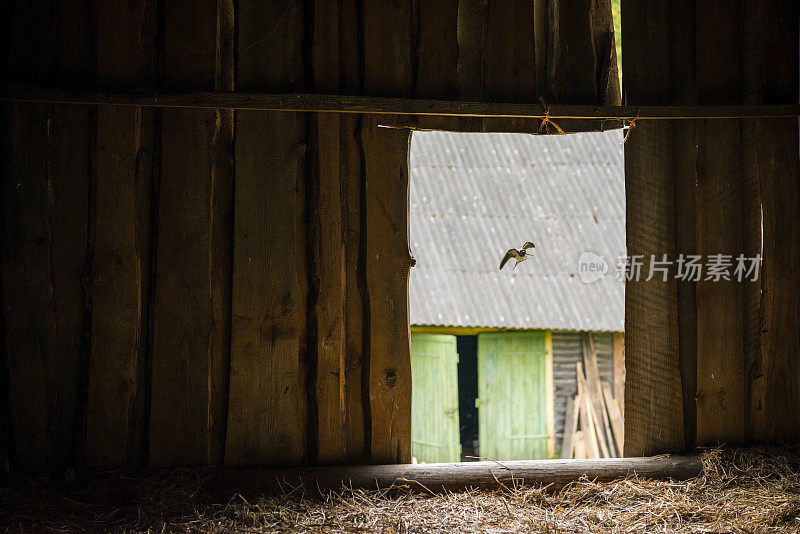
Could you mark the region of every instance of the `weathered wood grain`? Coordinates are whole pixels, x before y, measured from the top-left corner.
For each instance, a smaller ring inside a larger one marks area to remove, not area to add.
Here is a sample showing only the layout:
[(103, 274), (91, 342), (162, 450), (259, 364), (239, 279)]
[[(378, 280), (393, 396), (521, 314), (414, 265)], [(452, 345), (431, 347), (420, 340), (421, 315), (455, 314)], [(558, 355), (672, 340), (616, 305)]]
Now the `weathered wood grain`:
[(49, 271), (52, 240), (49, 221), (48, 176), (46, 166), (46, 109), (40, 106), (24, 104), (9, 106), (4, 135), (4, 175), (3, 204), (5, 240), (2, 266), (6, 362), (9, 378), (9, 396), (16, 465), (24, 469), (57, 463), (59, 453), (55, 448), (61, 436), (54, 435), (49, 415), (52, 400), (51, 395), (58, 383), (47, 370), (56, 353), (50, 292), (51, 280)]
[(366, 210), (366, 284), (369, 302), (369, 400), (371, 459), (373, 463), (401, 463), (411, 461), (411, 366), (408, 309), (408, 278), (410, 266), (410, 256), (408, 246), (408, 153), (410, 136), (408, 131), (380, 128), (372, 118), (365, 118), (362, 136), (364, 150)]
[[(531, 2), (524, 0), (499, 0), (488, 3), (485, 15), (482, 55), (481, 99), (489, 101), (520, 102), (532, 103), (537, 101), (536, 58), (536, 50), (534, 30), (534, 10)], [(504, 131), (533, 133), (539, 130), (540, 121), (520, 119), (483, 119), (483, 131)]]
[[(153, 303), (152, 376), (149, 435), (150, 464), (156, 466), (185, 465), (204, 465), (221, 461), (221, 437), (214, 434), (225, 432), (213, 421), (224, 408), (216, 405), (225, 402), (223, 393), (227, 385), (223, 361), (227, 360), (228, 319), (224, 304), (230, 278), (230, 191), (231, 187), (230, 114), (218, 111), (164, 110), (161, 119), (161, 175), (158, 198), (157, 243)], [(210, 89), (217, 87), (218, 62), (217, 5), (197, 6), (190, 2), (174, 2), (165, 4), (164, 57), (165, 87), (179, 89), (188, 87)], [(180, 430), (176, 428), (175, 421), (181, 421)]]
[[(3, 447), (0, 458), (6, 470), (10, 453), (17, 466), (24, 469), (54, 468), (59, 470), (80, 461), (84, 351), (85, 299), (82, 281), (87, 259), (89, 168), (89, 109), (72, 106), (12, 105), (3, 108), (2, 134), (3, 198), (2, 204), (4, 240), (2, 259), (4, 344), (3, 405), (8, 404), (2, 431)], [(87, 27), (88, 4), (77, 1), (51, 8), (48, 2), (32, 2), (16, 5), (8, 25), (10, 37), (6, 76), (29, 82), (52, 80), (66, 85), (90, 72)], [(74, 46), (65, 48), (64, 42), (71, 38)], [(15, 450), (5, 449), (12, 442), (11, 429)]]
[[(749, 367), (749, 441), (760, 442), (796, 439), (800, 434), (800, 364), (797, 357), (800, 304), (800, 290), (796, 276), (789, 276), (800, 268), (798, 194), (798, 124), (794, 119), (774, 121), (756, 120), (744, 123), (745, 158), (751, 157), (746, 185), (753, 183), (758, 196), (745, 198), (746, 217), (763, 219), (763, 262), (759, 282), (744, 283), (749, 300), (746, 347)], [(744, 44), (746, 74), (745, 103), (789, 103), (798, 101), (798, 40), (799, 6), (793, 2), (745, 2), (747, 19), (753, 21), (754, 30)], [(744, 253), (751, 258), (761, 252), (759, 235), (753, 235)], [(753, 203), (758, 203), (763, 210), (753, 210)]]
[(237, 494), (245, 495), (282, 494), (293, 488), (314, 495), (323, 494), (330, 490), (337, 491), (343, 487), (357, 489), (386, 489), (392, 487), (424, 493), (447, 490), (452, 491), (472, 488), (495, 489), (511, 487), (515, 481), (529, 485), (542, 485), (552, 488), (560, 488), (583, 477), (600, 482), (615, 480), (635, 475), (644, 478), (684, 480), (698, 476), (702, 471), (702, 461), (699, 456), (671, 456), (577, 460), (567, 459), (503, 461), (501, 466), (495, 461), (391, 465), (349, 466), (270, 470), (224, 470), (207, 474), (202, 471), (197, 475), (204, 480), (202, 490), (224, 499)]
[[(458, 32), (457, 32), (459, 51), (457, 70), (460, 92), (459, 90), (460, 99), (468, 101), (477, 101), (481, 100), (483, 45), (486, 7), (486, 3), (476, 0), (459, 0), (458, 13)], [(483, 120), (476, 118), (465, 117), (459, 121), (464, 131), (481, 131), (483, 126)]]
[[(697, 319), (697, 444), (713, 444), (718, 442), (739, 443), (745, 441), (747, 424), (747, 391), (744, 349), (744, 300), (743, 285), (734, 279), (713, 281), (705, 273), (696, 286)], [(724, 254), (736, 258), (743, 250), (742, 235), (742, 207), (743, 169), (740, 120), (703, 120), (698, 126), (697, 171), (697, 248), (707, 265), (709, 255)], [(742, 94), (741, 84), (742, 68), (738, 42), (730, 39), (730, 35), (737, 35), (741, 27), (739, 5), (726, 2), (698, 2), (697, 7), (697, 103), (741, 104)], [(719, 62), (721, 56), (729, 59)]]
[(575, 451), (574, 441), (578, 423), (581, 400), (576, 397), (568, 397), (567, 401), (565, 421), (561, 447), (560, 458), (565, 459), (574, 457), (574, 449)]
[[(428, 115), (475, 118), (485, 117), (500, 118), (544, 118), (545, 110), (540, 103), (518, 103), (436, 100), (348, 95), (327, 95), (291, 92), (283, 93), (257, 92), (177, 91), (156, 95), (139, 92), (95, 92), (63, 91), (38, 84), (8, 82), (0, 84), (0, 101), (26, 103), (52, 103), (93, 105), (108, 104), (119, 106), (191, 109), (224, 109), (295, 112), (331, 112), (351, 114), (406, 115)], [(793, 104), (781, 105), (618, 105), (549, 104), (549, 118), (576, 119), (611, 119), (611, 125), (605, 125), (604, 129), (619, 128), (618, 119), (631, 120), (638, 115), (641, 120), (654, 121), (691, 120), (701, 118), (791, 118), (800, 116), (800, 105)], [(397, 124), (414, 129), (415, 125), (411, 116)], [(464, 127), (463, 131), (474, 131)]]
[[(362, 119), (360, 115), (343, 115), (340, 125), (342, 224), (345, 247), (345, 349), (344, 362), (345, 384), (345, 426), (347, 463), (356, 464), (365, 463), (368, 438), (365, 425), (365, 413), (369, 403), (365, 383), (367, 367), (363, 363), (367, 348), (369, 331), (365, 327), (365, 314), (367, 300), (364, 262), (366, 261), (363, 244), (365, 240), (363, 217), (363, 155), (361, 141), (361, 127)], [(340, 2), (340, 84), (345, 94), (359, 93), (361, 89), (361, 63), (359, 59), (359, 3), (354, 0)]]
[[(306, 262), (305, 193), (303, 122), (294, 113), (240, 112), (236, 114), (234, 227), (231, 365), (226, 461), (228, 465), (296, 464), (306, 457), (307, 430), (306, 395), (306, 353), (317, 348), (307, 345), (306, 316), (308, 274)], [(302, 20), (299, 2), (248, 2), (238, 2), (238, 46), (237, 83), (241, 89), (298, 89), (302, 83)], [(284, 51), (279, 55), (269, 53), (277, 47)]]
[[(142, 466), (146, 433), (148, 333), (147, 314), (149, 292), (152, 170), (154, 163), (155, 113), (153, 109), (101, 106), (97, 109), (92, 160), (93, 181), (92, 260), (90, 277), (92, 316), (89, 366), (85, 457), (88, 465), (99, 467)], [(125, 5), (100, 4), (94, 15), (97, 48), (95, 76), (100, 87), (151, 88), (156, 75), (155, 6), (146, 1)], [(129, 42), (138, 42), (140, 46), (130, 47)]]
[[(365, 276), (369, 310), (368, 394), (369, 398), (369, 454), (371, 463), (409, 463), (411, 456), (411, 365), (408, 311), (408, 278), (410, 266), (408, 239), (408, 162), (410, 131), (378, 127), (385, 124), (392, 124), (393, 118), (364, 116), (361, 139), (364, 157), (365, 233)], [(364, 4), (362, 14), (364, 22), (364, 48), (370, 51), (365, 57), (364, 74), (366, 94), (382, 96), (408, 96), (412, 89), (411, 48), (410, 35), (406, 30), (410, 24), (410, 9), (406, 3), (377, 2)]]
[(365, 239), (364, 227), (365, 217), (364, 213), (363, 158), (361, 139), (361, 116), (348, 116), (343, 118), (341, 132), (343, 225), (345, 248), (345, 333), (345, 354), (344, 361), (345, 385), (347, 463), (362, 463), (366, 461), (365, 407), (368, 408), (367, 388), (363, 386), (366, 377), (364, 360), (369, 344), (369, 330), (365, 326), (365, 312), (368, 308), (367, 292), (365, 272), (366, 259), (364, 247)]
[(619, 401), (620, 406), (624, 406), (625, 371), (624, 340), (624, 332), (614, 332), (612, 344), (613, 356), (613, 395)]
[[(415, 98), (436, 99), (458, 99), (460, 95), (458, 73), (459, 48), (458, 35), (458, 20), (459, 0), (445, 0), (437, 2), (420, 2), (412, 4), (415, 10), (413, 20), (414, 28), (413, 37), (416, 57), (413, 94)], [(423, 129), (458, 130), (460, 121), (456, 118), (422, 116), (417, 118), (417, 126)]]
[(315, 277), (318, 281), (313, 309), (316, 341), (315, 392), (316, 417), (317, 463), (343, 462), (346, 454), (345, 439), (345, 378), (344, 363), (345, 341), (345, 248), (342, 215), (342, 193), (340, 169), (340, 148), (341, 118), (335, 114), (318, 114), (314, 117), (315, 127), (315, 171), (313, 177), (315, 182), (314, 215), (318, 225), (314, 241)]
[[(308, 154), (307, 184), (308, 230), (310, 266), (313, 270), (309, 301), (311, 316), (309, 324), (309, 338), (315, 341), (311, 352), (317, 357), (309, 363), (313, 371), (309, 418), (312, 425), (310, 442), (317, 446), (311, 452), (315, 462), (323, 464), (340, 463), (346, 460), (345, 426), (346, 422), (344, 355), (345, 357), (345, 248), (343, 224), (342, 181), (346, 178), (342, 175), (341, 134), (342, 117), (337, 114), (324, 113), (306, 115)], [(339, 30), (339, 5), (334, 3), (320, 1), (313, 4), (313, 27), (311, 49), (314, 89), (320, 92), (340, 92)]]
[[(631, 456), (684, 450), (683, 390), (681, 386), (677, 294), (674, 278), (665, 282), (657, 276), (646, 282), (646, 275), (626, 283), (625, 346), (625, 433), (624, 456)], [(675, 257), (675, 191), (673, 139), (675, 125), (669, 123), (641, 122), (630, 134), (625, 147), (626, 225), (627, 255), (648, 259), (651, 255)], [(648, 5), (627, 2), (623, 7), (622, 32), (624, 36), (623, 73), (627, 104), (669, 103), (671, 89), (669, 48), (671, 11), (668, 4)]]

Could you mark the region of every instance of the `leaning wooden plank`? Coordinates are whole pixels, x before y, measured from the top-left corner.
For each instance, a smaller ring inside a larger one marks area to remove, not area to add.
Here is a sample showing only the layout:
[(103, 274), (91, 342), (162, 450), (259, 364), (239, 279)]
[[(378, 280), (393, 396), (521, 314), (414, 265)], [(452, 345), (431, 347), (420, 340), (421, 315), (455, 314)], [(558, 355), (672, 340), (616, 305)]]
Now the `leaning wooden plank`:
[(624, 332), (615, 332), (613, 335), (613, 390), (615, 398), (619, 401), (620, 406), (624, 407), (624, 391), (625, 377), (624, 354)]
[(570, 458), (579, 459), (584, 459), (588, 458), (588, 448), (587, 439), (586, 435), (583, 430), (577, 430), (573, 438), (574, 442), (574, 449), (573, 454)]
[(602, 441), (602, 435), (598, 434), (595, 425), (595, 419), (592, 414), (593, 408), (583, 372), (582, 363), (576, 362), (577, 373), (578, 395), (582, 399), (580, 414), (580, 425), (585, 439), (588, 445), (587, 450), (587, 454), (591, 454), (593, 458), (600, 458), (602, 453), (603, 457), (609, 457), (608, 450)]
[(603, 388), (605, 403), (609, 415), (611, 427), (613, 431), (613, 435), (618, 452), (621, 451), (624, 441), (624, 422), (618, 402), (613, 396), (610, 389), (606, 384)]
[(574, 449), (574, 441), (577, 430), (577, 426), (579, 417), (579, 412), (582, 400), (579, 396), (567, 398), (566, 414), (560, 456), (562, 458), (572, 458)]
[[(305, 195), (303, 124), (294, 113), (260, 112), (242, 112), (236, 114), (234, 231), (231, 364), (226, 460), (227, 465), (299, 464), (306, 455), (307, 420), (305, 394), (306, 364), (304, 355), (315, 348), (307, 347), (306, 326), (307, 282), (306, 255), (307, 241), (304, 221)], [(240, 1), (238, 5), (238, 42), (237, 85), (244, 90), (298, 88), (295, 84), (302, 83), (302, 61), (300, 44), (302, 33), (299, 2), (279, 3)], [(280, 47), (285, 52), (276, 56), (267, 52)]]
[(586, 372), (586, 380), (589, 395), (593, 408), (593, 413), (596, 417), (596, 423), (598, 426), (598, 433), (602, 435), (602, 440), (607, 444), (610, 456), (616, 456), (616, 451), (614, 445), (609, 422), (603, 399), (602, 384), (599, 372), (596, 353), (593, 340), (591, 333), (582, 333), (583, 357)]
[[(153, 303), (152, 374), (149, 437), (149, 455), (151, 466), (204, 465), (221, 461), (221, 427), (214, 422), (221, 410), (218, 404), (227, 400), (219, 392), (227, 387), (227, 377), (218, 372), (228, 357), (227, 336), (229, 324), (223, 305), (230, 281), (230, 263), (226, 254), (230, 249), (230, 190), (232, 186), (229, 115), (218, 110), (165, 110), (162, 115), (161, 174), (158, 195), (158, 226)], [(214, 88), (217, 83), (217, 27), (218, 13), (216, 4), (205, 4), (199, 7), (187, 2), (166, 3), (163, 59), (166, 88)], [(176, 431), (175, 421), (181, 421), (180, 431)]]

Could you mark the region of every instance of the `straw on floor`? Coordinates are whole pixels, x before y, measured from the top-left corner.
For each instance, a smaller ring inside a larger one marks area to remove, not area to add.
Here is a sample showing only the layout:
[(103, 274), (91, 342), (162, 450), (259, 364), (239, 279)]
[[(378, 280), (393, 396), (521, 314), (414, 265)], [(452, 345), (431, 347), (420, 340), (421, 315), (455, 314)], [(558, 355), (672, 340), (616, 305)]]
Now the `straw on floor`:
[(123, 479), (106, 475), (65, 480), (43, 479), (25, 481), (3, 488), (0, 494), (0, 520), (7, 531), (215, 532), (501, 532), (533, 531), (546, 532), (800, 532), (800, 457), (796, 448), (710, 449), (703, 453), (704, 471), (700, 477), (684, 482), (647, 480), (633, 477), (603, 484), (581, 479), (556, 492), (530, 486), (490, 492), (477, 490), (431, 495), (401, 491), (344, 491), (328, 494), (324, 500), (288, 495), (279, 497), (237, 496), (227, 502), (220, 502), (200, 490), (202, 482), (196, 471), (184, 470)]

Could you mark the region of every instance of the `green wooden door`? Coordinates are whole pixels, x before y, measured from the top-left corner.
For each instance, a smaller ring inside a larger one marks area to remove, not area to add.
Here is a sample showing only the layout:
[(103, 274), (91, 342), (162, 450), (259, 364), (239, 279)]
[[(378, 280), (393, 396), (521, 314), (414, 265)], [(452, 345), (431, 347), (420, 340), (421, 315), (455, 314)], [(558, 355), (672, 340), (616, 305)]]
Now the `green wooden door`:
[(478, 375), (479, 397), (476, 402), (479, 410), (479, 448), (481, 458), (496, 460), (539, 459), (548, 457), (548, 377), (545, 331), (531, 332), (481, 333), (478, 338)]
[(412, 366), (412, 454), (419, 462), (454, 462), (460, 460), (457, 363), (456, 337), (449, 335), (411, 334)]

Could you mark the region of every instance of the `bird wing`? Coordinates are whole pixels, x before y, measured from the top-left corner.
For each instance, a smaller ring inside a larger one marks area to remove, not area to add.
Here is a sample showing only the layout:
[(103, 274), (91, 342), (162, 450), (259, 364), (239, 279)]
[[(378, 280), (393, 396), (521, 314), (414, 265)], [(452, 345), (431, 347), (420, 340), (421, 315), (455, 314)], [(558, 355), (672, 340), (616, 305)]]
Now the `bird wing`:
[(526, 250), (529, 248), (535, 248), (535, 246), (533, 242), (528, 241), (527, 243), (526, 241), (522, 248)]
[(517, 250), (512, 248), (507, 251), (500, 264), (500, 268), (501, 270), (508, 261), (509, 259), (514, 258), (518, 258), (519, 254)]

